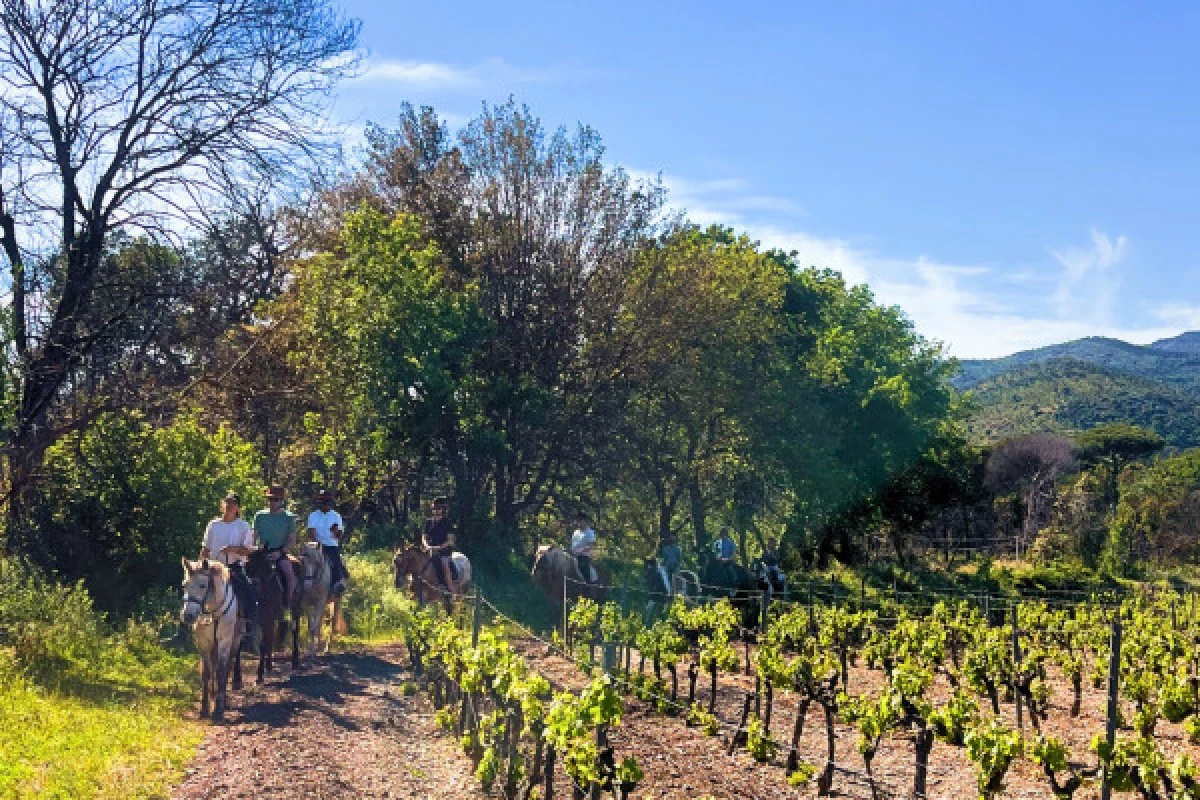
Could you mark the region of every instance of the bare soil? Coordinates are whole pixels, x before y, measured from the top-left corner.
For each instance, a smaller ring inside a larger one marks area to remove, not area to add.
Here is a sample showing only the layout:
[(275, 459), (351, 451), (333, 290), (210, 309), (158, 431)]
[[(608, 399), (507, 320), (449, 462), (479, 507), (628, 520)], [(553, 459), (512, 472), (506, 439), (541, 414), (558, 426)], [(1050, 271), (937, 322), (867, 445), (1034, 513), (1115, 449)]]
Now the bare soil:
[(222, 724), (214, 724), (184, 780), (173, 793), (175, 800), (196, 800), (213, 797), (268, 798), (431, 798), (435, 800), (485, 797), (472, 775), (472, 765), (451, 737), (436, 728), (432, 710), (424, 693), (403, 697), (399, 686), (411, 677), (403, 648), (391, 646), (320, 657), (295, 674), (286, 665), (258, 688), (251, 678), (243, 692), (230, 692), (230, 707)]
[[(403, 646), (389, 646), (322, 657), (295, 674), (284, 668), (263, 685), (232, 694), (225, 723), (213, 726), (185, 780), (172, 795), (180, 800), (214, 797), (411, 798), (443, 799), (485, 797), (454, 737), (437, 727), (426, 694), (403, 697), (399, 687), (412, 678)], [(663, 714), (631, 696), (626, 696), (626, 717), (609, 735), (618, 759), (635, 755), (647, 776), (635, 796), (652, 800), (814, 798), (815, 786), (789, 788), (783, 768), (786, 749), (772, 763), (758, 764), (743, 749), (728, 755), (728, 731), (711, 738), (679, 717)], [(1081, 716), (1070, 718), (1070, 685), (1055, 675), (1049, 718), (1042, 729), (1067, 741), (1077, 764), (1094, 763), (1087, 744), (1104, 725), (1104, 690), (1085, 687)], [(977, 797), (974, 772), (963, 749), (936, 742), (930, 758), (928, 798)], [(907, 734), (894, 734), (885, 740), (873, 764), (882, 797), (906, 797), (911, 790), (914, 769), (912, 740)], [(838, 723), (836, 730), (838, 774), (834, 778), (834, 797), (871, 798), (852, 727)], [(576, 665), (535, 639), (513, 641), (555, 688), (579, 689), (588, 681)], [(716, 705), (717, 715), (727, 726), (736, 726), (746, 693), (754, 691), (754, 678), (741, 675), (721, 675)], [(1019, 760), (1008, 775), (1006, 798), (1052, 798), (1048, 783), (1035, 764)], [(825, 737), (822, 711), (815, 705), (809, 710), (799, 750), (802, 760), (818, 766), (824, 761)], [(775, 695), (771, 734), (786, 747), (794, 724), (798, 697), (779, 690)], [(1188, 744), (1179, 727), (1160, 720), (1156, 738), (1168, 753), (1188, 752), (1200, 760), (1199, 748)], [(883, 675), (859, 665), (851, 669), (850, 692), (877, 692)], [(557, 797), (570, 797), (569, 784), (560, 767), (555, 782)], [(702, 674), (697, 684), (697, 702), (707, 706), (709, 678)], [(1098, 785), (1080, 789), (1075, 800), (1100, 797)], [(679, 668), (681, 702), (687, 699), (686, 663)], [(1001, 717), (1015, 724), (1013, 703), (1003, 703)], [(932, 691), (941, 700), (951, 691), (943, 679)]]

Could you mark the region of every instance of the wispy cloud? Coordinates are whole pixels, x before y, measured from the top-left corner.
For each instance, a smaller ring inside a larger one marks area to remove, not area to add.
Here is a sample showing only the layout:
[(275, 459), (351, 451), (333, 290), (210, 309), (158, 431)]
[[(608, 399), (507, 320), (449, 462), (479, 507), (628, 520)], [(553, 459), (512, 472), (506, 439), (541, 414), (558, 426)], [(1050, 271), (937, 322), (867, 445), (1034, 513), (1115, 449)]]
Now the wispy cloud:
[[(721, 223), (742, 229), (766, 246), (793, 252), (799, 265), (838, 270), (850, 284), (868, 284), (880, 302), (901, 307), (925, 337), (943, 343), (951, 354), (965, 358), (995, 357), (1060, 341), (1102, 334), (1141, 344), (1176, 334), (1186, 328), (1200, 328), (1200, 306), (1174, 305), (1145, 310), (1149, 324), (1138, 326), (1113, 319), (1115, 298), (1132, 246), (1128, 237), (1091, 229), (1085, 243), (1030, 254), (1028, 262), (1017, 265), (946, 264), (926, 254), (908, 257), (882, 253), (854, 239), (821, 235), (755, 212), (763, 205), (754, 199), (764, 197), (745, 181), (736, 178), (700, 180), (662, 174), (670, 205), (699, 224)], [(780, 198), (783, 209), (803, 211), (788, 198)], [(651, 174), (634, 170), (633, 177), (654, 178)]]
[(1061, 316), (1077, 315), (1082, 311), (1097, 321), (1110, 319), (1116, 289), (1113, 277), (1113, 268), (1123, 261), (1128, 252), (1128, 239), (1119, 235), (1115, 239), (1093, 227), (1090, 243), (1086, 246), (1051, 251), (1054, 258), (1062, 268), (1054, 298)]
[(430, 61), (368, 59), (362, 72), (350, 83), (385, 83), (415, 91), (430, 92), (465, 92), (494, 87), (509, 88), (534, 84), (559, 83), (599, 78), (609, 74), (604, 71), (559, 65), (547, 67), (520, 67), (499, 59), (490, 59), (474, 64), (454, 64)]

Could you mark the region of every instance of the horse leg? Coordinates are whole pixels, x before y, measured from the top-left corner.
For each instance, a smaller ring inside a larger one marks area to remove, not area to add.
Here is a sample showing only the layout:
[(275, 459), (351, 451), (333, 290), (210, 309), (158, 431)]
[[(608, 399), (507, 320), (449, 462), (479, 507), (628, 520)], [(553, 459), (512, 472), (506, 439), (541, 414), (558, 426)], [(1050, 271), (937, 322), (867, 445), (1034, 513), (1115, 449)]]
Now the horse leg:
[(202, 655), (201, 665), (202, 699), (200, 713), (201, 718), (208, 717), (210, 713), (210, 697), (211, 667), (209, 658)]
[(226, 702), (226, 684), (229, 668), (228, 659), (218, 654), (215, 670), (215, 681), (214, 692), (215, 698), (212, 718), (214, 722), (220, 722), (223, 718)]
[(233, 672), (232, 687), (234, 691), (240, 691), (243, 687), (243, 679), (241, 665), (241, 661), (243, 642), (242, 638), (238, 635), (235, 652), (233, 658)]
[(299, 614), (297, 609), (294, 609), (291, 625), (292, 653), (292, 669), (295, 671), (300, 669), (299, 650), (298, 642), (299, 624)]

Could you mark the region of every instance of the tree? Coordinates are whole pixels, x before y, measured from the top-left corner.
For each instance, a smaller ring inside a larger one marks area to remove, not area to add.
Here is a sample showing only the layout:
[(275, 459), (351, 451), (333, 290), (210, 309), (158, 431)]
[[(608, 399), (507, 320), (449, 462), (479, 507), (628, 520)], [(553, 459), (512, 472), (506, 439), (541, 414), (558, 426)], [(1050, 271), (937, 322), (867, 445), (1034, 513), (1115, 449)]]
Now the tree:
[(1149, 457), (1161, 451), (1165, 446), (1165, 440), (1155, 432), (1126, 423), (1115, 423), (1097, 426), (1075, 437), (1082, 463), (1094, 467), (1100, 472), (1102, 480), (1104, 508), (1109, 515), (1114, 514), (1120, 499), (1120, 477), (1126, 466)]
[[(472, 288), (491, 332), (470, 359), (469, 390), (461, 393), (456, 413), (443, 415), (437, 436), (442, 460), (454, 476), (459, 520), (468, 523), (489, 500), (495, 527), (502, 536), (514, 532), (519, 517), (539, 511), (557, 486), (579, 480), (590, 471), (589, 454), (608, 436), (628, 394), (629, 373), (639, 352), (612, 336), (641, 247), (659, 233), (662, 192), (656, 185), (636, 185), (622, 169), (605, 166), (600, 138), (589, 128), (548, 132), (528, 109), (511, 102), (486, 109), (453, 140), (431, 109), (406, 109), (396, 132), (370, 131), (367, 169), (341, 189), (334, 199), (350, 209), (366, 201), (389, 216), (401, 211), (415, 215), (441, 255), (449, 289)], [(467, 525), (468, 539), (479, 527)]]
[(31, 475), (46, 447), (62, 433), (52, 415), (79, 362), (142, 298), (138, 292), (105, 316), (94, 314), (98, 286), (112, 278), (105, 256), (115, 230), (124, 230), (162, 238), (188, 227), (232, 175), (282, 173), (326, 142), (315, 114), (321, 99), (350, 67), (358, 24), (342, 20), (326, 3), (289, 0), (175, 0), (157, 4), (141, 0), (1, 0), (0, 17), (0, 244), (10, 268), (12, 295), (7, 314), (14, 400), (7, 426), (11, 520), (16, 519)]
[(1018, 542), (1018, 558), (1020, 545), (1032, 542), (1054, 497), (1057, 480), (1060, 475), (1074, 468), (1077, 462), (1077, 450), (1072, 440), (1053, 434), (1039, 433), (1011, 438), (997, 447), (988, 459), (986, 481), (988, 487), (998, 494), (1014, 492), (1019, 502), (1018, 518), (1021, 526)]

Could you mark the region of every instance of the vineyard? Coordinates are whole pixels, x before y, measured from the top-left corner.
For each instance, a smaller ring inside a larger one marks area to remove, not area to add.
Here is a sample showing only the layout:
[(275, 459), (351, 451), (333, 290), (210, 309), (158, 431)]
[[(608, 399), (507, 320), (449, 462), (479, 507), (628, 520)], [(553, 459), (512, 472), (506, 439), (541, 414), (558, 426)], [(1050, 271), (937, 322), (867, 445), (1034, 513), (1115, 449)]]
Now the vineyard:
[(868, 798), (980, 796), (1084, 798), (1119, 792), (1148, 800), (1200, 797), (1200, 624), (1191, 598), (1169, 593), (1073, 600), (910, 597), (835, 598), (811, 593), (805, 603), (773, 603), (757, 615), (766, 625), (744, 628), (745, 612), (724, 600), (640, 607), (636, 593), (623, 591), (622, 602), (573, 601), (549, 640), (528, 630), (478, 596), (455, 615), (412, 609), (403, 626), (414, 668), (424, 676), (442, 726), (459, 737), (482, 785), (510, 797), (850, 796)]

